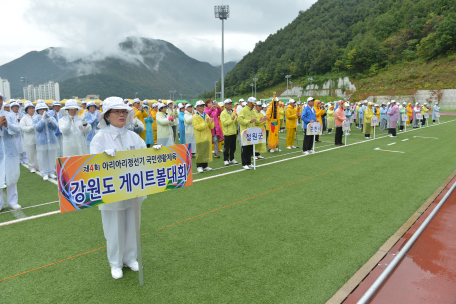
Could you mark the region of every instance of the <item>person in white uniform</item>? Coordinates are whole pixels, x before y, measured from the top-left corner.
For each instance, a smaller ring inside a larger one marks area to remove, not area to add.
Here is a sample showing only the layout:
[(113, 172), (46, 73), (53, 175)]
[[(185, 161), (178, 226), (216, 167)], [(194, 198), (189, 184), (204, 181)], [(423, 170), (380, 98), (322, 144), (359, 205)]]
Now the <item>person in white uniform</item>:
[(191, 103), (189, 103), (185, 106), (184, 119), (185, 131), (185, 135), (186, 143), (191, 144), (192, 156), (196, 156), (196, 144), (192, 121), (193, 119), (193, 109)]
[[(53, 104), (53, 109), (49, 111), (48, 112), (49, 116), (53, 117), (58, 123), (61, 118), (62, 118), (62, 114), (60, 112), (61, 106), (60, 102), (56, 101)], [(59, 157), (63, 156), (62, 149), (63, 145), (62, 140), (63, 136), (59, 129), (58, 127), (55, 133), (56, 136), (59, 144), (59, 151), (57, 156)]]
[[(20, 156), (17, 149), (14, 136), (20, 132), (20, 127), (17, 123), (14, 115), (4, 110), (0, 110), (0, 189), (6, 188), (7, 196), (7, 203), (11, 209), (16, 210), (22, 208), (18, 203), (17, 184), (20, 174)], [(3, 190), (0, 196), (0, 210), (4, 207)], [(3, 109), (3, 97), (0, 93), (0, 109)]]
[[(122, 269), (125, 265), (134, 271), (139, 271), (139, 266), (137, 260), (137, 250), (135, 228), (135, 198), (121, 201), (99, 206), (101, 213), (104, 233), (107, 243), (107, 255), (111, 268), (111, 274), (114, 279), (122, 278), (123, 274)], [(103, 110), (99, 118), (99, 125), (100, 131), (92, 138), (90, 149), (93, 154), (106, 153), (108, 160), (111, 156), (115, 156), (116, 151), (122, 151), (136, 149), (147, 149), (146, 144), (139, 135), (127, 129), (126, 126), (132, 123), (135, 113), (133, 109), (124, 104), (120, 97), (109, 97), (104, 101)], [(146, 197), (138, 198), (140, 205)]]
[(91, 125), (91, 131), (87, 134), (86, 135), (86, 140), (89, 154), (90, 152), (90, 144), (93, 138), (98, 131), (99, 130), (98, 125), (98, 119), (100, 115), (101, 115), (99, 110), (97, 110), (96, 104), (92, 101), (87, 104), (87, 107), (88, 111), (85, 118), (87, 122), (87, 123)]
[(37, 115), (33, 119), (33, 124), (35, 131), (37, 156), (39, 167), (44, 180), (48, 180), (50, 178), (56, 178), (55, 172), (56, 168), (56, 160), (59, 149), (59, 144), (54, 132), (58, 129), (58, 124), (54, 117), (50, 116), (48, 113), (48, 105), (41, 103), (36, 106)]
[(62, 151), (63, 157), (80, 155), (84, 155), (88, 154), (88, 149), (85, 137), (85, 135), (91, 131), (92, 127), (85, 119), (85, 113), (78, 115), (77, 113), (81, 110), (78, 105), (76, 100), (71, 99), (66, 101), (65, 107), (60, 110), (62, 117), (59, 121), (58, 125), (61, 133), (63, 134), (63, 139), (62, 141), (63, 147)]
[(161, 102), (158, 106), (158, 111), (156, 116), (157, 126), (157, 144), (165, 146), (170, 146), (174, 145), (174, 140), (172, 127), (174, 119), (173, 115), (168, 115), (167, 110), (167, 106)]
[(25, 111), (26, 113), (21, 120), (19, 124), (24, 134), (24, 140), (23, 144), (26, 151), (27, 157), (27, 162), (31, 173), (35, 173), (38, 169), (37, 152), (36, 147), (35, 130), (33, 124), (33, 118), (35, 114), (35, 106), (31, 103), (25, 103)]
[[(23, 142), (23, 133), (21, 128), (21, 131), (17, 134), (15, 136), (16, 145), (19, 153), (23, 155), (21, 156), (20, 160), (20, 163), (27, 163), (27, 156), (25, 148)], [(13, 102), (11, 105), (11, 113), (15, 116), (17, 124), (20, 126), (20, 120), (22, 119), (23, 115), (23, 114), (20, 110), (20, 106), (17, 102)]]

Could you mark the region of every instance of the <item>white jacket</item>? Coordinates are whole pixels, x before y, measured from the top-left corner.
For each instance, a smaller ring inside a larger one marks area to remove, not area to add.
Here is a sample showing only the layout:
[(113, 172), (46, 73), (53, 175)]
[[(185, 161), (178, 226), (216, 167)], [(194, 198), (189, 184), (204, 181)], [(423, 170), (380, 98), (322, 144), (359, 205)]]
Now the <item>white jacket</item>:
[(186, 143), (191, 144), (192, 153), (196, 153), (196, 146), (195, 135), (193, 130), (193, 126), (192, 122), (193, 118), (193, 114), (188, 112), (189, 111), (184, 111), (184, 115), (185, 135)]
[(25, 115), (24, 115), (20, 122), (20, 125), (21, 129), (24, 133), (24, 146), (31, 146), (36, 145), (35, 132), (35, 130), (33, 126), (33, 119), (34, 118), (27, 114)]
[(88, 149), (85, 137), (85, 134), (88, 134), (92, 128), (90, 124), (87, 124), (84, 128), (81, 116), (77, 115), (71, 117), (66, 111), (62, 114), (66, 114), (58, 122), (59, 127), (60, 131), (63, 135), (62, 143), (63, 147), (63, 157), (80, 155), (84, 155), (88, 154)]
[[(91, 153), (96, 154), (102, 153), (108, 149), (115, 149), (116, 151), (135, 150), (147, 148), (146, 144), (139, 135), (125, 128), (119, 129), (112, 126), (110, 126), (101, 129), (93, 138), (90, 145)], [(134, 207), (135, 199), (130, 199), (99, 206), (99, 210), (124, 210), (131, 207)], [(139, 204), (147, 197), (145, 196), (139, 198)]]
[(20, 174), (20, 156), (16, 144), (14, 136), (19, 133), (21, 129), (16, 119), (15, 115), (12, 114), (3, 110), (0, 111), (0, 116), (5, 116), (7, 120), (9, 126), (0, 128), (0, 185), (5, 184), (8, 186), (15, 184), (18, 182)]

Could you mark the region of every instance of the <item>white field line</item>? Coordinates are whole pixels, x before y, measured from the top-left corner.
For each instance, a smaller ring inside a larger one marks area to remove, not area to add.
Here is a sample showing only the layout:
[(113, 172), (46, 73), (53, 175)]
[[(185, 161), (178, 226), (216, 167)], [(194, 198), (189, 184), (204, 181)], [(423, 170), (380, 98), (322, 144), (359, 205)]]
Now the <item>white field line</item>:
[[(34, 216), (29, 217), (8, 222), (0, 223), (0, 226), (2, 226), (23, 221), (44, 216), (60, 213), (59, 209), (58, 211), (55, 211)], [(241, 170), (237, 170), (208, 177), (195, 180), (192, 182), (197, 182), (214, 178), (240, 172), (247, 171), (241, 168)], [(330, 151), (335, 149), (344, 148), (348, 146), (356, 145), (362, 143), (366, 142), (370, 142), (372, 140), (365, 140), (367, 141), (362, 141), (355, 143), (349, 144), (345, 146), (339, 146), (324, 150), (316, 152), (314, 154)], [(260, 167), (282, 162), (302, 157), (309, 156), (311, 155), (301, 155), (289, 158), (288, 158), (257, 166)], [(440, 124), (429, 126), (430, 127), (437, 126), (439, 125), (456, 121), (456, 119), (450, 121), (444, 122)], [(403, 134), (414, 131), (421, 129), (413, 129), (408, 131), (400, 133)], [(383, 138), (390, 137), (389, 135), (385, 135), (387, 136), (377, 137), (375, 140)], [(291, 153), (296, 153), (295, 151)], [(277, 157), (279, 156), (281, 155), (277, 155)]]
[(405, 142), (403, 141), (408, 141), (410, 139), (404, 139), (401, 141)]
[(392, 143), (386, 145), (390, 146), (396, 144), (396, 142)]
[[(37, 207), (41, 206), (55, 203), (59, 203), (59, 201), (53, 201), (55, 202), (50, 202), (36, 205), (32, 206), (24, 207), (21, 208), (21, 210)], [(7, 211), (1, 212), (0, 213), (1, 214), (12, 212), (12, 210)]]

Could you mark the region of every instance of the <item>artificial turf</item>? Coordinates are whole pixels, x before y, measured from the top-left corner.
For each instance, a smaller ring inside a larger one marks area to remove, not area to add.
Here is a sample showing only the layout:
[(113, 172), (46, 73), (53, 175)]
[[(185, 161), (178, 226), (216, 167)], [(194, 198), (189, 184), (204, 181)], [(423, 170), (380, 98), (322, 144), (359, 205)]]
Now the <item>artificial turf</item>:
[[(65, 303), (69, 302), (94, 303), (118, 302), (137, 303), (151, 302), (160, 303), (323, 303), (333, 295), (423, 203), (456, 168), (455, 147), (456, 121), (377, 140), (298, 158), (198, 182), (190, 187), (149, 196), (142, 206), (141, 236), (145, 286), (139, 287), (137, 273), (125, 269), (123, 279), (112, 280), (104, 248), (34, 271), (0, 281), (0, 302), (5, 303)], [(4, 258), (0, 268), (0, 280), (105, 246), (99, 210), (93, 209), (53, 215), (1, 227), (1, 253)], [(19, 203), (23, 206), (30, 200), (30, 205), (56, 200), (56, 186), (22, 170), (19, 190)], [(240, 165), (224, 168), (222, 159), (216, 159), (210, 166), (223, 169), (195, 175), (195, 179), (240, 169)], [(283, 156), (266, 153), (277, 158), (257, 162), (260, 164), (300, 155), (296, 153)], [(364, 135), (353, 129), (350, 139), (360, 141)], [(333, 141), (333, 135), (324, 135), (321, 140)], [(377, 147), (406, 153), (377, 151)], [(442, 122), (453, 118), (442, 116)], [(282, 148), (282, 154), (293, 152)], [(439, 139), (417, 137), (413, 136), (435, 137)], [(324, 142), (316, 146), (330, 145)]]

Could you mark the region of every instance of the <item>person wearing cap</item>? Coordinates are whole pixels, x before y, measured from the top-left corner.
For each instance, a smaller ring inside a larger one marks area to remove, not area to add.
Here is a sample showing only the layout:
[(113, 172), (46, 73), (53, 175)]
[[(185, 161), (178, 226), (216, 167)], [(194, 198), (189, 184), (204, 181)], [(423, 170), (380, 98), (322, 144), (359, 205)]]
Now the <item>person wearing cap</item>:
[(419, 120), (417, 116), (417, 114), (420, 114), (421, 112), (421, 108), (419, 104), (420, 103), (416, 103), (414, 108), (413, 109), (413, 128), (419, 128)]
[(3, 110), (7, 112), (10, 112), (10, 104), (6, 103), (3, 105)]
[(296, 148), (294, 145), (295, 138), (296, 134), (297, 124), (297, 111), (296, 106), (295, 108), (296, 103), (294, 99), (290, 99), (286, 111), (286, 127), (287, 131), (286, 148), (289, 149)]
[(169, 100), (167, 103), (167, 107), (166, 112), (168, 116), (173, 118), (171, 126), (172, 131), (173, 135), (173, 139), (175, 143), (175, 141), (177, 137), (177, 127), (179, 123), (178, 118), (178, 113), (174, 106), (174, 105), (173, 101)]
[(397, 123), (399, 116), (400, 112), (395, 100), (392, 100), (391, 102), (391, 106), (390, 111), (387, 112), (387, 114), (390, 118), (390, 131), (391, 137), (396, 137), (396, 131)]
[(185, 118), (184, 120), (185, 112), (185, 107), (183, 103), (179, 103), (178, 105), (179, 113), (178, 119), (179, 123), (179, 142), (180, 144), (184, 144), (186, 143), (185, 130)]
[(213, 119), (204, 111), (206, 104), (202, 100), (196, 101), (196, 111), (193, 116), (192, 123), (195, 136), (196, 148), (196, 162), (198, 174), (204, 171), (209, 171), (213, 168), (208, 167), (208, 163), (212, 162), (211, 143), (212, 145), (212, 134), (211, 130), (215, 127)]
[[(240, 136), (243, 131), (249, 128), (254, 127), (257, 120), (255, 115), (252, 110), (256, 101), (255, 97), (250, 97), (247, 102), (247, 104), (241, 111), (238, 115), (238, 122), (240, 125)], [(243, 168), (247, 170), (253, 168), (253, 165), (251, 165), (251, 158), (253, 155), (253, 145), (241, 146), (241, 154), (242, 164)]]
[(384, 103), (382, 103), (382, 105), (379, 112), (380, 112), (380, 130), (382, 131), (386, 129), (387, 125), (387, 112), (388, 112), (386, 108), (386, 104)]
[(222, 112), (222, 110), (218, 104), (213, 102), (211, 99), (207, 99), (205, 102), (206, 107), (204, 111), (204, 112), (212, 118), (214, 122), (214, 127), (211, 131), (212, 137), (212, 142), (214, 145), (214, 157), (219, 158), (219, 146), (218, 144), (224, 140), (224, 137), (221, 125), (220, 124), (218, 118)]
[(404, 101), (403, 104), (399, 106), (399, 118), (398, 120), (400, 131), (404, 131), (404, 127), (406, 123), (407, 122), (403, 120), (402, 116), (406, 114), (406, 105), (407, 105)]
[(158, 110), (158, 107), (159, 103), (153, 103), (151, 106), (150, 114), (153, 120), (152, 124), (153, 138), (153, 142), (156, 143), (157, 143), (157, 123), (156, 118)]
[(354, 113), (355, 117), (355, 124), (358, 129), (359, 127), (360, 122), (361, 124), (361, 120), (359, 116), (359, 111), (362, 105), (361, 102), (357, 102), (356, 105)]
[(87, 110), (86, 119), (87, 123), (91, 125), (91, 131), (85, 135), (89, 154), (91, 153), (90, 149), (90, 145), (91, 141), (99, 129), (98, 126), (98, 119), (101, 114), (100, 113), (97, 109), (96, 104), (92, 101), (90, 101), (87, 105)]
[(297, 122), (300, 126), (301, 125), (301, 121), (302, 109), (302, 105), (301, 101), (299, 101), (295, 104), (297, 104)]
[(242, 104), (245, 102), (244, 99), (240, 98), (242, 99), (239, 99), (239, 103), (235, 103), (238, 104), (236, 108), (236, 110), (237, 116), (239, 114), (242, 109), (245, 105)]
[[(351, 127), (352, 122), (352, 118), (351, 120), (353, 114), (352, 111), (352, 109), (349, 102), (346, 102), (344, 108), (344, 112), (345, 116), (349, 122)], [(349, 131), (347, 130), (345, 134), (348, 135), (350, 135)]]
[[(128, 199), (121, 201), (115, 202), (98, 206), (101, 212), (103, 229), (107, 245), (107, 255), (109, 263), (111, 267), (111, 274), (114, 279), (121, 279), (123, 275), (122, 267), (128, 267), (134, 271), (139, 271), (139, 265), (137, 261), (137, 251), (135, 221), (135, 199)], [(110, 97), (104, 100), (104, 109), (98, 119), (100, 130), (92, 139), (90, 150), (95, 154), (106, 153), (108, 159), (115, 156), (116, 152), (134, 149), (137, 150), (146, 148), (146, 144), (139, 135), (127, 129), (126, 126), (131, 124), (135, 115), (135, 111), (130, 107), (124, 104), (120, 97)], [(142, 196), (137, 198), (140, 207), (146, 197)]]
[(335, 137), (335, 144), (336, 146), (340, 146), (344, 145), (342, 141), (343, 134), (342, 125), (344, 121), (349, 121), (349, 119), (345, 116), (344, 107), (344, 102), (342, 101), (338, 101), (337, 104), (337, 108), (334, 112), (335, 124), (335, 132), (336, 130)]
[(437, 119), (438, 119), (436, 114), (439, 114), (440, 110), (439, 104), (440, 103), (436, 102), (433, 108), (433, 112), (432, 116), (433, 122), (434, 124)]
[(25, 109), (26, 113), (21, 120), (19, 124), (24, 135), (24, 147), (26, 151), (27, 157), (27, 162), (31, 173), (35, 173), (38, 169), (37, 151), (36, 146), (35, 130), (33, 124), (33, 118), (35, 114), (35, 107), (31, 102), (25, 104)]
[(429, 112), (431, 110), (430, 106), (429, 108), (427, 103), (426, 101), (423, 105), (421, 113), (422, 113), (422, 118), (423, 116), (422, 122), (422, 126), (425, 126), (426, 122), (425, 114)]
[(279, 132), (283, 132), (285, 128), (286, 124), (285, 126), (286, 119), (285, 121), (285, 110), (284, 105), (283, 103), (279, 101), (279, 105), (278, 112), (280, 122), (279, 125), (280, 127)]
[(334, 107), (333, 103), (331, 102), (328, 108), (327, 113), (327, 126), (328, 130), (327, 134), (331, 134), (331, 132), (333, 129), (335, 124)]
[(373, 128), (371, 122), (371, 120), (374, 115), (372, 107), (373, 107), (373, 103), (371, 102), (369, 102), (367, 107), (363, 114), (363, 132), (365, 135), (365, 139), (370, 139), (370, 134), (374, 133), (373, 132)]
[(236, 150), (236, 146), (237, 128), (238, 123), (236, 114), (233, 110), (233, 105), (231, 99), (226, 99), (224, 102), (225, 108), (222, 112), (220, 116), (221, 123), (223, 130), (225, 144), (224, 142), (224, 149), (223, 153), (224, 159), (224, 165), (235, 164), (239, 163), (234, 159), (234, 155)]
[[(323, 106), (323, 102), (320, 102), (317, 100), (313, 102), (315, 111), (316, 118), (316, 122), (317, 120), (323, 127), (322, 117), (326, 112), (326, 111), (324, 107), (320, 107), (319, 104)], [(319, 135), (316, 135), (315, 138), (315, 142), (321, 142), (319, 139)]]
[[(18, 204), (17, 183), (20, 175), (20, 156), (18, 152), (14, 137), (17, 134), (22, 130), (17, 123), (15, 116), (7, 111), (0, 110), (0, 185), (0, 189), (6, 188), (7, 195), (6, 195), (8, 207), (13, 210), (17, 210), (22, 207)], [(0, 211), (4, 205), (3, 190), (0, 196)], [(0, 109), (3, 109), (3, 97), (0, 93)]]
[(313, 153), (313, 146), (314, 136), (312, 135), (308, 135), (306, 134), (307, 126), (309, 123), (313, 123), (317, 121), (316, 113), (317, 109), (313, 106), (315, 101), (311, 96), (307, 100), (307, 104), (305, 108), (304, 106), (303, 112), (301, 116), (304, 135), (303, 148), (302, 152), (304, 155), (308, 155), (309, 153)]
[[(136, 118), (141, 122), (143, 129), (141, 133), (139, 134), (142, 139), (145, 140), (146, 136), (146, 132), (144, 126), (145, 122), (145, 118), (148, 117), (148, 113), (145, 111), (138, 98), (137, 98), (133, 100), (133, 105), (135, 113), (135, 118)], [(132, 120), (132, 124), (133, 122), (136, 127), (136, 125), (140, 126), (139, 125), (136, 121), (134, 123)], [(131, 129), (132, 128), (131, 125), (127, 125), (127, 127)]]
[[(388, 134), (391, 134), (390, 121), (390, 117), (391, 116), (387, 115), (387, 126)], [(392, 106), (391, 107), (391, 102), (388, 102), (387, 105), (387, 112), (389, 112), (390, 111)]]
[(44, 181), (50, 178), (56, 178), (55, 172), (56, 168), (56, 160), (59, 149), (58, 141), (55, 135), (55, 131), (58, 127), (57, 121), (51, 116), (47, 112), (49, 108), (46, 104), (41, 103), (37, 105), (36, 110), (37, 114), (33, 118), (33, 126), (35, 130), (36, 145), (38, 164)]
[[(257, 121), (256, 121), (254, 126), (259, 128), (263, 130), (265, 130), (265, 126), (264, 125), (268, 117), (264, 116), (261, 112), (262, 107), (262, 103), (258, 100), (254, 105), (252, 112), (255, 117)], [(260, 154), (267, 152), (266, 144), (266, 140), (264, 143), (261, 143), (255, 144), (255, 153), (254, 157), (256, 160), (260, 159), (264, 159), (264, 157)]]
[[(17, 134), (15, 135), (15, 139), (18, 152), (22, 155), (20, 159), (20, 163), (27, 163), (27, 156), (24, 145), (23, 144), (23, 134), (22, 130)], [(23, 115), (20, 111), (20, 107), (18, 103), (16, 101), (11, 104), (11, 113), (15, 116), (17, 124), (20, 126), (20, 120), (22, 119)]]
[(87, 111), (87, 103), (85, 100), (81, 102), (81, 108), (78, 114), (79, 115), (85, 115)]
[(161, 102), (158, 106), (158, 112), (156, 116), (157, 126), (157, 144), (164, 146), (170, 146), (174, 145), (174, 140), (172, 128), (174, 116), (168, 116), (167, 111), (167, 106)]
[[(54, 101), (52, 105), (52, 110), (48, 111), (48, 115), (54, 118), (57, 122), (57, 124), (62, 117), (62, 115), (60, 112), (61, 106), (60, 102), (56, 101)], [(59, 144), (59, 149), (57, 157), (59, 157), (63, 156), (63, 144), (62, 140), (63, 136), (58, 127), (55, 133), (55, 134)]]
[(185, 139), (187, 144), (190, 144), (193, 158), (196, 154), (196, 148), (195, 133), (194, 133), (192, 121), (193, 121), (193, 109), (191, 103), (188, 103), (185, 107), (184, 117), (185, 133)]
[(76, 100), (70, 99), (66, 101), (65, 106), (60, 111), (63, 117), (59, 120), (58, 124), (60, 131), (63, 135), (62, 143), (63, 145), (62, 152), (62, 156), (69, 156), (84, 155), (88, 154), (88, 149), (84, 133), (85, 134), (89, 133), (92, 127), (85, 119), (85, 114), (81, 115), (76, 114), (81, 110)]
[(148, 117), (145, 118), (146, 137), (145, 141), (147, 148), (149, 148), (154, 145), (154, 137), (152, 123), (153, 125), (154, 120), (151, 113), (148, 108), (147, 101), (146, 99), (144, 102), (145, 105), (143, 107), (144, 109), (148, 114), (149, 112)]
[(129, 100), (127, 99), (123, 99), (123, 103), (126, 104), (128, 104)]
[(413, 107), (411, 103), (408, 103), (407, 107), (406, 108), (406, 113), (408, 117), (408, 122), (407, 120), (406, 125), (410, 125), (412, 123), (413, 117)]

